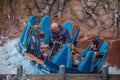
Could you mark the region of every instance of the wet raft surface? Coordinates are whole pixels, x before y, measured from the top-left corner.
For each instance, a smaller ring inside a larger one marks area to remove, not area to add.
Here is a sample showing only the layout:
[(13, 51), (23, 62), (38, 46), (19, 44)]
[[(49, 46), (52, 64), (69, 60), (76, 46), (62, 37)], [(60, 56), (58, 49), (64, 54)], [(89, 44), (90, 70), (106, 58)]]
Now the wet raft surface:
[(35, 61), (40, 64), (43, 64), (43, 61), (36, 57), (30, 53), (26, 53), (25, 55), (31, 59)]

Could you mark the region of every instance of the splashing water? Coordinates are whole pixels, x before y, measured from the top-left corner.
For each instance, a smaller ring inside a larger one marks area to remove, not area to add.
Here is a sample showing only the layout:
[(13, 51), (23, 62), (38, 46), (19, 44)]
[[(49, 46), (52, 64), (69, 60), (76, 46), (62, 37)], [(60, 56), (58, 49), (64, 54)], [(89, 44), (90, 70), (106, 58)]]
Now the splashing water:
[(17, 43), (19, 39), (17, 38), (13, 40), (8, 40), (6, 44), (4, 45), (6, 46), (0, 47), (0, 74), (16, 74), (17, 72), (17, 67), (18, 65), (22, 65), (24, 70), (24, 73), (27, 74), (44, 74), (44, 72), (43, 72), (39, 69), (37, 67), (37, 63), (36, 65), (32, 65), (31, 62), (31, 60), (27, 58), (27, 57), (20, 54), (17, 50), (15, 46)]
[(118, 67), (114, 66), (110, 66), (109, 69), (109, 74), (120, 74), (120, 69)]
[[(18, 42), (19, 39), (17, 38), (13, 40), (8, 40), (6, 44), (4, 45), (6, 46), (0, 47), (0, 74), (16, 74), (17, 72), (17, 67), (18, 65), (22, 65), (24, 70), (24, 74), (45, 74), (44, 72), (37, 68), (38, 64), (34, 65), (31, 64), (31, 60), (25, 56), (24, 56), (18, 52), (15, 46)], [(115, 67), (110, 66), (109, 69), (109, 74), (120, 74), (120, 69), (118, 69), (118, 68), (114, 66)]]

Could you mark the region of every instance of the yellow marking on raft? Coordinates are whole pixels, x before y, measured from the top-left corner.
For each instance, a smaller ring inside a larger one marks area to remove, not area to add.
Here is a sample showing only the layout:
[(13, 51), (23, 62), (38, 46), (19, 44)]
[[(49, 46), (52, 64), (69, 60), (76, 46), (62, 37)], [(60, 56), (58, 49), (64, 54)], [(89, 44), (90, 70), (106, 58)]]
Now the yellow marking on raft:
[(25, 53), (26, 56), (40, 64), (43, 64), (44, 63), (43, 60), (40, 59), (36, 57), (30, 53)]

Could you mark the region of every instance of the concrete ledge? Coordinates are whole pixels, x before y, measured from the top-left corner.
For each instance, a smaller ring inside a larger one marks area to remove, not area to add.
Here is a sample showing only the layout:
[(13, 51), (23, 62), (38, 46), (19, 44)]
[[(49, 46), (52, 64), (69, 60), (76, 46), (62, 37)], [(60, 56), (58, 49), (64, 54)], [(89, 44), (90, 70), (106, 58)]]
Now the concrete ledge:
[[(100, 74), (66, 74), (66, 80), (104, 80), (106, 79), (102, 79), (102, 75)], [(36, 75), (32, 74), (29, 74), (25, 75), (26, 78), (32, 80), (30, 79), (35, 80), (61, 80), (59, 78), (59, 74), (44, 74)], [(111, 74), (110, 73), (109, 78), (108, 80), (120, 80), (120, 74)], [(6, 80), (6, 78), (7, 74), (1, 74), (0, 76), (0, 80)], [(12, 78), (13, 77), (17, 75), (14, 74), (10, 74)]]

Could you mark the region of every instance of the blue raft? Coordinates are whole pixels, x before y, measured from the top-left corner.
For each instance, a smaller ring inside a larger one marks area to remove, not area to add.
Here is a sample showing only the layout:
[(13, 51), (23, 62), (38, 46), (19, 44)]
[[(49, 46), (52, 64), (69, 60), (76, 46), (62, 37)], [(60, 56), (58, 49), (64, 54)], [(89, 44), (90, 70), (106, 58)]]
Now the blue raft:
[[(79, 52), (81, 57), (85, 56), (83, 57), (85, 58), (81, 60), (77, 67), (74, 67), (72, 62), (73, 56), (73, 50), (71, 45), (69, 44), (67, 44), (61, 45), (56, 42), (53, 46), (48, 56), (43, 60), (42, 60), (39, 58), (41, 53), (40, 52), (40, 40), (38, 30), (35, 28), (31, 28), (35, 21), (30, 17), (30, 18), (20, 38), (20, 40), (18, 44), (17, 43), (17, 48), (20, 53), (22, 53), (28, 57), (36, 63), (40, 64), (37, 66), (42, 70), (47, 71), (51, 73), (58, 73), (60, 64), (61, 65), (65, 65), (66, 71), (66, 73), (100, 73), (102, 68), (102, 66), (104, 63), (107, 55), (108, 49), (108, 43), (104, 41), (101, 45), (99, 49), (100, 53), (101, 56), (102, 54), (102, 57), (98, 58), (96, 62), (94, 62), (94, 51), (90, 50), (89, 51), (89, 46), (85, 49), (80, 52)], [(41, 29), (45, 34), (45, 38), (44, 40), (45, 44), (49, 44), (49, 40), (50, 28), (49, 29), (50, 23), (50, 17), (48, 16), (44, 16), (39, 25)], [(76, 39), (79, 33), (80, 29), (80, 28), (77, 29), (73, 39), (71, 35), (72, 23), (68, 21), (66, 23), (65, 21), (64, 27), (68, 30), (70, 37), (70, 39), (71, 43), (75, 46), (77, 42)], [(33, 33), (36, 33), (37, 35), (37, 43), (38, 44), (34, 45), (34, 49), (33, 53), (30, 53), (30, 46), (33, 41), (32, 40), (32, 36), (36, 34)], [(87, 53), (85, 52), (87, 49)], [(93, 69), (97, 68), (96, 69), (96, 70)]]

